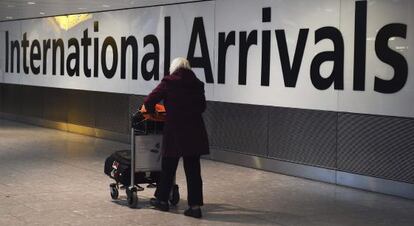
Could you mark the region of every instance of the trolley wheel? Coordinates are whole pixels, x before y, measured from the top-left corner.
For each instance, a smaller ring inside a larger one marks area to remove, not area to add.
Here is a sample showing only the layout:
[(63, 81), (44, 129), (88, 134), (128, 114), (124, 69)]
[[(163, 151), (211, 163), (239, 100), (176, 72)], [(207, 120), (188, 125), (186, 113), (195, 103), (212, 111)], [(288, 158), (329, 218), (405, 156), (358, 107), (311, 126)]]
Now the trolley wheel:
[(127, 198), (127, 202), (129, 207), (132, 208), (136, 208), (138, 204), (138, 199), (137, 192), (136, 188), (131, 188), (133, 189), (128, 189), (126, 190)]
[(174, 185), (172, 189), (172, 193), (169, 201), (171, 205), (175, 206), (176, 205), (179, 203), (180, 199), (179, 189), (178, 185)]
[(118, 199), (119, 195), (119, 192), (116, 184), (110, 184), (110, 192), (111, 198), (115, 200)]

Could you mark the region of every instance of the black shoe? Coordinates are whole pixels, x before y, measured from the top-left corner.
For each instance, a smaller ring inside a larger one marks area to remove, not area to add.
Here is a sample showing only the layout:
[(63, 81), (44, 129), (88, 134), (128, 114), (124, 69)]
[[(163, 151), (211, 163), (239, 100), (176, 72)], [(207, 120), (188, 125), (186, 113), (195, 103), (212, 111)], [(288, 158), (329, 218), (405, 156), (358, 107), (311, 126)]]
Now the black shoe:
[(163, 211), (169, 211), (169, 204), (166, 202), (161, 201), (156, 198), (151, 198), (150, 200), (150, 204), (156, 208), (157, 209)]
[(201, 209), (199, 208), (194, 209), (190, 208), (188, 208), (188, 209), (184, 211), (184, 215), (187, 216), (197, 218), (201, 218), (202, 216)]

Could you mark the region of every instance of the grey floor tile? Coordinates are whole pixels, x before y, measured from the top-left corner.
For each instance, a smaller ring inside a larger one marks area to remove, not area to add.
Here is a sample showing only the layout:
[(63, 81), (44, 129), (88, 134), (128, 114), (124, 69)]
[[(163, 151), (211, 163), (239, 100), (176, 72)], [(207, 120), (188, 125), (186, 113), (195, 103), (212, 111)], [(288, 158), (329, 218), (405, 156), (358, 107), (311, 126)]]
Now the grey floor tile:
[(0, 214), (0, 225), (6, 225), (21, 226), (26, 225), (26, 222), (23, 221), (13, 216), (9, 215), (1, 216)]

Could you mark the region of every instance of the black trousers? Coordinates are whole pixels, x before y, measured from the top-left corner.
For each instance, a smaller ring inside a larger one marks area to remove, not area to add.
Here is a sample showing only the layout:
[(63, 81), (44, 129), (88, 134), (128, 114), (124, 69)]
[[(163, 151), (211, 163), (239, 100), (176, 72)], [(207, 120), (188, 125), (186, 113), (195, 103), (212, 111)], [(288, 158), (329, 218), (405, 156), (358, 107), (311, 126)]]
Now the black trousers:
[[(183, 158), (183, 162), (187, 183), (187, 187), (188, 195), (187, 193), (188, 203), (189, 206), (199, 205), (199, 206), (203, 205), (203, 200), (202, 183), (200, 163), (200, 156), (187, 156)], [(162, 162), (162, 170), (160, 179), (155, 193), (155, 197), (161, 201), (168, 202), (168, 201), (173, 184), (179, 160), (179, 157), (163, 157)]]

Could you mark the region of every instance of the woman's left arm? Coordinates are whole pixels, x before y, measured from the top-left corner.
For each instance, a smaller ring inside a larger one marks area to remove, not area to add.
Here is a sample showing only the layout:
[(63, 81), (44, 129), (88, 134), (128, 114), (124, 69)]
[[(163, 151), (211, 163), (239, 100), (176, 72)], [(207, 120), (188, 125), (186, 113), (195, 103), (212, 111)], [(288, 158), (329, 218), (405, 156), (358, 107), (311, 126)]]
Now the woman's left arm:
[(165, 79), (163, 79), (159, 85), (145, 98), (144, 103), (146, 110), (150, 113), (154, 113), (155, 111), (155, 105), (165, 98), (166, 97), (167, 85)]

